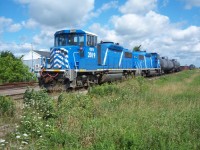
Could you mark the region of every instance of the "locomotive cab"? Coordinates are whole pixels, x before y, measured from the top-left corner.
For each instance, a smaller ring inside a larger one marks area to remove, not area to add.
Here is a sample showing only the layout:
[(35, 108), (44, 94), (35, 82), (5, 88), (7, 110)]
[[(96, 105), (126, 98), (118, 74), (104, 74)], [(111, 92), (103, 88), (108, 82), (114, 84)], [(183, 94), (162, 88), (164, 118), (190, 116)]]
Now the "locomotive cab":
[[(58, 68), (59, 66), (59, 69), (84, 69), (82, 68), (84, 67), (79, 65), (83, 63), (81, 63), (79, 62), (83, 59), (88, 58), (95, 58), (95, 53), (93, 52), (97, 44), (97, 37), (95, 34), (91, 33), (81, 30), (62, 30), (64, 31), (59, 31), (55, 33), (55, 37), (54, 48), (52, 48), (51, 53), (51, 68), (54, 69)], [(60, 61), (60, 62), (58, 61), (59, 59)]]

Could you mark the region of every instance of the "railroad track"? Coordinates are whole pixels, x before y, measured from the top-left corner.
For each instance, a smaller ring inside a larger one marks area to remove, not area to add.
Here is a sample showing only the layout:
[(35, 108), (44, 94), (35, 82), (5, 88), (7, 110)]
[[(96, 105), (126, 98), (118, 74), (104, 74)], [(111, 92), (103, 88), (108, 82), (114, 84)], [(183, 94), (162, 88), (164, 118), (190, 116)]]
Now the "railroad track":
[(38, 82), (16, 82), (12, 83), (0, 84), (0, 90), (12, 89), (21, 87), (34, 86), (38, 85)]
[(14, 100), (19, 100), (23, 99), (24, 93), (19, 93), (17, 94), (5, 95), (10, 97)]
[(18, 100), (22, 99), (27, 88), (28, 87), (36, 89), (39, 89), (38, 84), (37, 82), (15, 82), (17, 83), (12, 83), (0, 85), (0, 95), (4, 96), (8, 96), (12, 98), (14, 100)]

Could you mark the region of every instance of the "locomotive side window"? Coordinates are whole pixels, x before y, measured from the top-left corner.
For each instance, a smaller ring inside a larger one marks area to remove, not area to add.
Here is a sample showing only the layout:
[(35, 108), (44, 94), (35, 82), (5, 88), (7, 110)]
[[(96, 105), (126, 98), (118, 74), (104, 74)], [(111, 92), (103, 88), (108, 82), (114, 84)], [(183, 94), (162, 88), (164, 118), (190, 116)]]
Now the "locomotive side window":
[(125, 53), (125, 58), (132, 58), (132, 53), (126, 52)]
[(96, 35), (94, 40), (96, 40), (94, 42), (96, 43), (94, 43), (96, 47), (97, 45), (97, 38)]
[(87, 45), (90, 46), (96, 46), (97, 44), (97, 37), (92, 35), (87, 35)]
[(139, 55), (139, 60), (144, 60), (144, 56), (143, 55)]

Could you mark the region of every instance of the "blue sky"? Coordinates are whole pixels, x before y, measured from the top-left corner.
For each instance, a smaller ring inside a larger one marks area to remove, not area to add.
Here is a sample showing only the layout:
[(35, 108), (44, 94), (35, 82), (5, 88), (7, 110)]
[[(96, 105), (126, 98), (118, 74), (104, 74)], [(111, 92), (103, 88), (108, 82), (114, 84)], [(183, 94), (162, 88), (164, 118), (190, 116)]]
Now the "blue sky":
[(192, 63), (200, 67), (200, 0), (118, 0), (64, 0), (8, 0), (6, 1), (0, 0), (0, 51), (9, 50), (18, 56), (25, 54), (31, 49), (44, 50), (48, 50), (53, 44), (53, 35), (55, 31), (62, 29), (79, 28), (93, 32), (99, 35), (99, 40), (113, 41), (121, 44), (125, 47), (131, 49), (135, 46), (142, 45), (142, 48), (150, 52), (158, 52), (160, 55), (178, 59), (181, 63), (183, 65)]

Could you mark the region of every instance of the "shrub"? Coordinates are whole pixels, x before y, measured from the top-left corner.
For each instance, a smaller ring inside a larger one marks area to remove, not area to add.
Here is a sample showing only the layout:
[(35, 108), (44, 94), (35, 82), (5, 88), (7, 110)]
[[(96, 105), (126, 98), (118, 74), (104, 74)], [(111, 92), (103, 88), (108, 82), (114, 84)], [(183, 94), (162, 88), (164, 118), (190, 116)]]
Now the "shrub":
[(36, 111), (41, 113), (43, 114), (43, 118), (47, 119), (49, 118), (56, 117), (55, 112), (53, 104), (53, 99), (51, 99), (45, 91), (36, 91), (28, 89), (27, 89), (24, 95), (24, 103), (26, 108), (32, 108), (36, 110)]
[(120, 88), (118, 88), (116, 84), (112, 83), (112, 84), (105, 83), (105, 84), (97, 86), (90, 88), (89, 93), (92, 95), (103, 96), (107, 96), (111, 94), (120, 92)]
[(0, 116), (14, 116), (15, 110), (14, 102), (13, 102), (11, 98), (3, 96), (0, 96)]
[(1, 81), (0, 82), (5, 83), (16, 82), (27, 81), (36, 80), (36, 79), (31, 72), (30, 74), (28, 67), (24, 65), (21, 59), (14, 57), (14, 55), (10, 52), (1, 52), (0, 55), (0, 77)]

